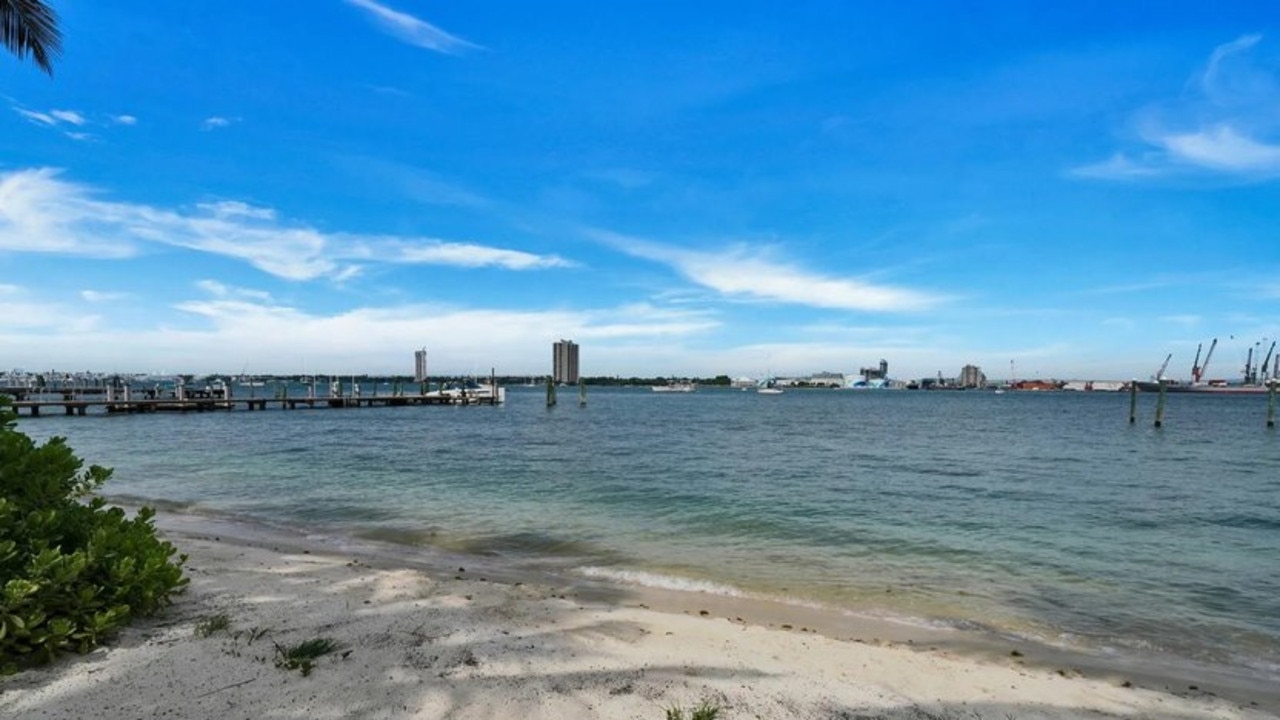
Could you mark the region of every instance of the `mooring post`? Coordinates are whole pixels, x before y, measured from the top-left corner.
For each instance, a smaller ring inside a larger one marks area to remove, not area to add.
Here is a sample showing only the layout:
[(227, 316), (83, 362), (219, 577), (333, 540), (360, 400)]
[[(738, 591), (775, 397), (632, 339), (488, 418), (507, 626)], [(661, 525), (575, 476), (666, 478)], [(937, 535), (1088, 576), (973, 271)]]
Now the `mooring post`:
[(1154, 424), (1156, 428), (1162, 427), (1165, 404), (1166, 393), (1164, 381), (1158, 380), (1159, 387), (1158, 394), (1156, 413)]
[(1268, 384), (1268, 398), (1267, 421), (1267, 428), (1275, 428), (1275, 405), (1277, 386), (1280, 382), (1274, 379)]
[(556, 390), (553, 378), (550, 375), (547, 380), (546, 393), (546, 402), (548, 408), (556, 405)]
[(1134, 424), (1136, 421), (1137, 398), (1138, 386), (1136, 379), (1133, 379), (1130, 384), (1129, 422), (1130, 424)]

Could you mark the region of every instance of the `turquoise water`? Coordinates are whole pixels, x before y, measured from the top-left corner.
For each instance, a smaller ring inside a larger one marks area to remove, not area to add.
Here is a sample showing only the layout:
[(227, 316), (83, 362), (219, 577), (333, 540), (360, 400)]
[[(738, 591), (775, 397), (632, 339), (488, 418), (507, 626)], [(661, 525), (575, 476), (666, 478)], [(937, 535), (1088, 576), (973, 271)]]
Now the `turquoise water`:
[(1152, 428), (1153, 397), (1143, 396), (1137, 425), (1128, 424), (1128, 395), (1095, 393), (977, 393), (792, 391), (780, 396), (704, 389), (692, 394), (655, 394), (643, 389), (593, 390), (585, 408), (568, 392), (560, 407), (546, 409), (542, 391), (513, 388), (504, 407), (311, 410), (139, 416), (21, 419), (20, 429), (37, 438), (63, 434), (82, 458), (115, 468), (110, 494), (163, 501), (321, 533), (443, 548), (630, 582), (761, 596), (864, 613), (989, 630), (1097, 652), (1148, 654), (1211, 665), (1256, 678), (1280, 678), (1280, 434), (1265, 427), (1266, 397), (1170, 396), (1164, 429)]

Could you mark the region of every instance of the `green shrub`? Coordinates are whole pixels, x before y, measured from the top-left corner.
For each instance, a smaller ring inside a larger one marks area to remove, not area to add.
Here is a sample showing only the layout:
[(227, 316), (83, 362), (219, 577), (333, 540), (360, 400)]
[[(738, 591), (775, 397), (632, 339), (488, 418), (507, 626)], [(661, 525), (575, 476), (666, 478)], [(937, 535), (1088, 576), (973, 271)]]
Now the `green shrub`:
[(170, 603), (170, 596), (187, 585), (182, 570), (186, 555), (173, 559), (177, 549), (157, 537), (152, 521), (154, 510), (143, 507), (133, 519), (91, 494), (112, 475), (109, 469), (94, 465), (86, 470), (61, 437), (38, 445), (15, 428), (16, 415), (9, 409), (9, 399), (0, 396), (0, 674), (10, 674), (31, 663), (47, 662), (63, 649), (87, 652), (134, 617), (151, 614)]

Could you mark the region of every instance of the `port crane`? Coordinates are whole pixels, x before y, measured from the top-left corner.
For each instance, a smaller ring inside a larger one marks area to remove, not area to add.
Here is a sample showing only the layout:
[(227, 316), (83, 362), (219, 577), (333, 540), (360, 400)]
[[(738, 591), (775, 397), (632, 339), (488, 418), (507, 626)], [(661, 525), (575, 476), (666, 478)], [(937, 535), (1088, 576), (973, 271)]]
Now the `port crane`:
[[(1217, 338), (1214, 338), (1205, 356), (1204, 365), (1193, 364), (1192, 377), (1193, 383), (1200, 383), (1208, 366), (1217, 344)], [(1197, 362), (1199, 357), (1199, 348), (1197, 354)]]
[(1169, 364), (1172, 357), (1172, 353), (1169, 353), (1164, 361), (1153, 377), (1154, 380), (1158, 382), (1164, 380), (1164, 374)]
[[(1244, 368), (1244, 382), (1248, 384), (1258, 384), (1258, 370), (1262, 370), (1262, 382), (1266, 382), (1267, 378), (1267, 365), (1271, 365), (1271, 354), (1275, 351), (1276, 345), (1275, 341), (1271, 341), (1271, 346), (1267, 351), (1267, 356), (1263, 358), (1262, 363), (1254, 365), (1252, 350), (1249, 353), (1249, 360), (1245, 361)], [(1260, 345), (1258, 352), (1262, 353), (1262, 348)]]

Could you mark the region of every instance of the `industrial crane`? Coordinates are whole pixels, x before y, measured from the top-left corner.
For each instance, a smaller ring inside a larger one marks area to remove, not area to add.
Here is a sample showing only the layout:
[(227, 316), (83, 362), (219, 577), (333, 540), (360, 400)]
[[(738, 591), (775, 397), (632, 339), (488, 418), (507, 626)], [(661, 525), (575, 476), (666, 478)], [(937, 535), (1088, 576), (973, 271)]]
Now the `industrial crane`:
[(1202, 366), (1193, 366), (1193, 383), (1200, 383), (1204, 374), (1207, 370), (1210, 361), (1217, 344), (1217, 338), (1214, 338), (1205, 356), (1204, 363)]
[(1158, 382), (1162, 381), (1164, 378), (1164, 374), (1172, 357), (1172, 353), (1169, 353), (1164, 361), (1154, 376), (1154, 380)]
[[(1266, 354), (1265, 358), (1259, 366), (1261, 368), (1264, 382), (1268, 379), (1269, 368), (1268, 367), (1277, 343), (1273, 341)], [(1270, 379), (1275, 380), (1274, 374)]]

